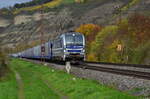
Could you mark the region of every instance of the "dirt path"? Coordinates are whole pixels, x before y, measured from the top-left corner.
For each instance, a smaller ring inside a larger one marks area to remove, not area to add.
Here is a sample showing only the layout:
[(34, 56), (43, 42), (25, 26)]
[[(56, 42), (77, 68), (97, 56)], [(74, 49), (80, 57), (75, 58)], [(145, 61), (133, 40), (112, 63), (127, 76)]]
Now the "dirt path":
[(21, 77), (19, 73), (15, 70), (13, 70), (15, 74), (18, 85), (19, 90), (18, 93), (18, 99), (25, 99), (24, 92), (24, 85)]

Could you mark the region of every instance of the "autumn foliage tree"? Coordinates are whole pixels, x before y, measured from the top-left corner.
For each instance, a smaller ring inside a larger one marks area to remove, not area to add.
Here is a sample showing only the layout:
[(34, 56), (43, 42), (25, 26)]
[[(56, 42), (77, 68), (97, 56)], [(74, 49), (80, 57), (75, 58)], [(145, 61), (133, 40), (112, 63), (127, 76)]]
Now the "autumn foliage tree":
[[(117, 55), (116, 54), (112, 55), (115, 57), (110, 56), (115, 52), (115, 49), (116, 51), (115, 47), (112, 47), (111, 48), (112, 43), (114, 45), (113, 43), (115, 39), (115, 36), (117, 32), (118, 28), (117, 26), (108, 26), (104, 28), (103, 27), (102, 31), (101, 31), (97, 34), (96, 39), (92, 42), (92, 46), (91, 51), (94, 55), (97, 61), (109, 62), (107, 61), (109, 60), (114, 60), (109, 58), (111, 57), (114, 58), (116, 58)], [(115, 43), (115, 46), (118, 44), (119, 43)]]
[(134, 37), (138, 45), (138, 43), (141, 43), (148, 40), (150, 36), (150, 17), (144, 16), (145, 15), (136, 14), (132, 16), (130, 18), (129, 16), (129, 21), (128, 21), (130, 29), (130, 31), (129, 32), (132, 37)]
[(85, 25), (81, 25), (78, 29), (77, 27), (76, 32), (78, 32), (83, 33), (86, 37), (87, 42), (90, 42), (94, 40), (96, 35), (97, 35), (97, 33), (103, 28), (101, 26), (93, 24), (83, 24)]
[[(140, 64), (150, 64), (149, 62), (150, 52), (150, 46), (149, 48), (150, 42), (150, 38), (149, 40), (150, 34), (150, 17), (139, 14), (136, 14), (132, 15), (127, 18), (122, 19), (120, 22), (115, 25), (109, 26), (107, 26), (103, 28), (100, 26), (93, 24), (88, 24), (82, 25), (78, 28), (75, 30), (78, 32), (80, 32), (84, 34), (86, 38), (86, 46), (87, 44), (86, 51), (87, 55), (87, 60), (92, 61), (110, 62), (113, 63), (121, 63)], [(121, 48), (121, 50), (118, 50), (118, 48)], [(122, 47), (117, 47), (120, 46)]]
[(150, 34), (150, 17), (139, 14), (135, 14), (130, 16), (128, 16), (130, 17), (125, 20), (121, 21), (121, 23), (117, 25), (119, 26), (119, 27), (117, 35), (118, 36), (125, 42), (125, 47), (124, 51), (126, 55), (127, 57), (128, 55), (128, 61), (126, 62), (130, 63), (137, 64), (143, 64), (141, 63), (145, 61), (143, 60), (147, 60), (149, 56), (149, 54), (148, 54), (150, 50), (149, 51), (149, 47), (147, 47), (150, 43), (150, 38), (149, 40)]

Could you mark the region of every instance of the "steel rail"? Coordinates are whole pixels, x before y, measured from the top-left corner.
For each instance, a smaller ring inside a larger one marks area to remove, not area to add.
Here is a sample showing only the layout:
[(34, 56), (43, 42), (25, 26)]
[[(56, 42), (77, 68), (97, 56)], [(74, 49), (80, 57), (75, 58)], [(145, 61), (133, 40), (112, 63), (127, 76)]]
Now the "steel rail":
[(124, 64), (118, 63), (114, 63), (100, 62), (94, 62), (86, 61), (83, 63), (92, 64), (98, 64), (107, 65), (111, 66), (111, 65), (115, 66), (119, 66), (122, 67), (120, 66), (129, 67), (134, 67), (141, 68), (150, 69), (150, 65), (146, 65), (136, 64)]
[(140, 78), (150, 80), (150, 73), (146, 72), (137, 71), (129, 70), (120, 69), (112, 68), (102, 67), (89, 65), (87, 64), (81, 64), (77, 66), (76, 65), (72, 65), (75, 67), (79, 67), (80, 68), (93, 70), (105, 72), (117, 74), (124, 75), (132, 77)]

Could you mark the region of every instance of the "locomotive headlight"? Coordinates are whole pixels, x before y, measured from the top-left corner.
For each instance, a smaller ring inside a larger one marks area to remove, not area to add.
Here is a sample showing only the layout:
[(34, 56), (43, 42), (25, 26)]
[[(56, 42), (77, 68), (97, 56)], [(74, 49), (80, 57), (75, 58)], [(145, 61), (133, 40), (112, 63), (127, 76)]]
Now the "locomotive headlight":
[(67, 52), (66, 48), (65, 50), (64, 48), (64, 52)]
[(67, 52), (66, 48), (64, 48), (64, 52)]
[(65, 49), (64, 48), (64, 53), (67, 54), (69, 54), (69, 52)]
[(84, 54), (85, 50), (85, 49), (83, 49), (82, 51)]
[(83, 54), (85, 51), (84, 47), (82, 50)]

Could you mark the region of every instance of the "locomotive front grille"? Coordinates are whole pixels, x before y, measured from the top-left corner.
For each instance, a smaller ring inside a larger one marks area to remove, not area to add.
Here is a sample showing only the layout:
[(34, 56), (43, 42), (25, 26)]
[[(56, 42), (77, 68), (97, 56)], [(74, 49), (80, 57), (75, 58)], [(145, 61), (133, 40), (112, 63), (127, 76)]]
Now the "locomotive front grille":
[(67, 50), (67, 52), (81, 52), (81, 50)]
[(84, 59), (84, 55), (82, 55), (79, 53), (71, 53), (67, 55), (66, 54), (66, 59), (71, 60), (83, 60)]
[(80, 53), (71, 53), (70, 56), (80, 56)]

